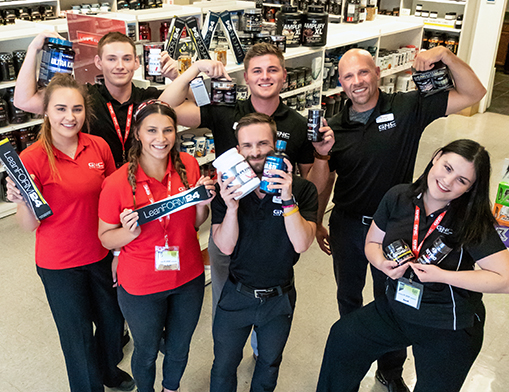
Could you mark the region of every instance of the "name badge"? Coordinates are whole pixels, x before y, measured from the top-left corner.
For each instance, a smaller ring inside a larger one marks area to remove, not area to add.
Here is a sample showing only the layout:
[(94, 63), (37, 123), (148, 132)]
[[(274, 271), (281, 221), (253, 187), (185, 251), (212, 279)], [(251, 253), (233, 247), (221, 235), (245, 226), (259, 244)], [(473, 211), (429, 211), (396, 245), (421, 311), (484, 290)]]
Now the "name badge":
[(281, 196), (273, 196), (272, 201), (274, 203), (278, 204), (282, 204)]
[(394, 120), (394, 115), (393, 113), (389, 113), (387, 114), (383, 114), (376, 118), (376, 123), (382, 123), (392, 121)]
[(163, 246), (155, 246), (155, 267), (156, 271), (180, 270), (179, 250), (178, 246), (169, 247)]
[(423, 289), (423, 285), (419, 283), (413, 282), (405, 278), (398, 279), (396, 292), (395, 296), (395, 300), (399, 302), (412, 307), (416, 309), (419, 309), (422, 297)]

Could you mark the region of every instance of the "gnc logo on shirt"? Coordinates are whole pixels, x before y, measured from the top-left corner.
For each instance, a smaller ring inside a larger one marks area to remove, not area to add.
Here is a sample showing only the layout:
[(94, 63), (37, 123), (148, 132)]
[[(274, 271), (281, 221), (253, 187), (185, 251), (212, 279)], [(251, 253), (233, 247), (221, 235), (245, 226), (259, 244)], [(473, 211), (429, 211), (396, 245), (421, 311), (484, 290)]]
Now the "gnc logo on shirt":
[(101, 170), (104, 169), (104, 162), (89, 162), (88, 165), (90, 169), (97, 169)]

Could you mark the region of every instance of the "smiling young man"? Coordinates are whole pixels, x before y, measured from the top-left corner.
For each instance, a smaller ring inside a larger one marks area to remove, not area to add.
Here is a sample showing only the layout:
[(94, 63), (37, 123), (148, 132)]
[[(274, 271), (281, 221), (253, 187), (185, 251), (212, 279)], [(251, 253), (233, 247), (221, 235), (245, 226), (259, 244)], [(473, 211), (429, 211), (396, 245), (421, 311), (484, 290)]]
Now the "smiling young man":
[[(87, 84), (88, 92), (91, 98), (92, 109), (95, 115), (90, 125), (90, 133), (100, 136), (105, 139), (111, 149), (117, 167), (125, 163), (131, 143), (129, 136), (132, 119), (132, 114), (138, 104), (150, 98), (157, 98), (161, 95), (161, 91), (152, 87), (145, 89), (134, 86), (132, 80), (135, 72), (140, 66), (134, 43), (130, 38), (120, 32), (110, 32), (103, 36), (98, 43), (98, 54), (94, 57), (94, 62), (97, 68), (102, 71), (104, 78), (104, 84)], [(26, 111), (34, 113), (42, 113), (44, 89), (37, 89), (36, 70), (37, 64), (37, 55), (42, 49), (46, 37), (63, 38), (53, 32), (46, 31), (39, 34), (28, 47), (27, 54), (17, 81), (14, 98), (16, 106)], [(162, 70), (165, 76), (174, 77), (176, 72), (174, 64), (169, 64)]]
[[(324, 188), (329, 174), (327, 162), (329, 151), (334, 143), (333, 133), (327, 126), (321, 129), (324, 133), (324, 142), (311, 143), (307, 139), (307, 120), (294, 110), (282, 103), (279, 95), (286, 77), (285, 60), (282, 52), (271, 44), (261, 43), (255, 45), (248, 51), (244, 60), (244, 79), (251, 93), (249, 100), (237, 102), (235, 106), (206, 105), (199, 107), (192, 101), (185, 101), (189, 82), (198, 75), (199, 70), (194, 66), (178, 77), (165, 91), (165, 95), (172, 98), (170, 105), (174, 106), (177, 113), (179, 124), (195, 128), (209, 128), (213, 132), (216, 152), (216, 156), (237, 145), (233, 126), (244, 116), (251, 113), (262, 113), (273, 118), (277, 127), (277, 138), (287, 141), (286, 152), (293, 166), (298, 166), (300, 174), (315, 184), (319, 191)], [(222, 256), (210, 236), (209, 249), (213, 297), (213, 313), (228, 274), (229, 257)]]
[[(369, 52), (359, 49), (349, 50), (341, 59), (338, 66), (340, 83), (349, 99), (344, 109), (328, 123), (334, 131), (336, 143), (330, 153), (331, 157), (329, 164), (331, 172), (326, 190), (320, 195), (320, 206), (318, 215), (317, 240), (323, 251), (333, 256), (334, 271), (337, 284), (337, 298), (341, 317), (361, 307), (363, 303), (362, 292), (364, 287), (368, 262), (364, 253), (365, 238), (374, 213), (384, 194), (394, 185), (411, 182), (420, 138), (425, 128), (436, 119), (458, 111), (479, 101), (486, 91), (470, 67), (444, 47), (438, 47), (418, 54), (413, 67), (420, 71), (432, 69), (436, 62), (441, 61), (448, 66), (455, 80), (455, 89), (425, 97), (416, 92), (390, 94), (382, 93), (378, 88), (380, 72)], [(401, 376), (407, 350), (385, 354), (378, 362), (377, 379), (391, 392), (404, 392), (409, 391)], [(371, 268), (375, 297), (385, 294), (386, 275), (375, 268)], [(334, 184), (335, 174), (337, 178), (333, 201), (335, 205), (329, 221), (330, 235), (321, 223), (324, 211)]]
[[(239, 200), (234, 199), (238, 194), (239, 185), (228, 187), (233, 179), (220, 180), (216, 187), (218, 191), (212, 203), (212, 231), (215, 242), (223, 253), (231, 256), (228, 278), (218, 303), (213, 326), (214, 348), (214, 361), (211, 373), (210, 392), (235, 392), (237, 388), (237, 368), (242, 359), (243, 347), (253, 327), (257, 334), (259, 355), (255, 367), (250, 390), (254, 392), (269, 392), (275, 389), (284, 347), (290, 332), (296, 297), (293, 266), (299, 259), (299, 255), (307, 250), (314, 240), (316, 212), (318, 205), (316, 187), (310, 182), (298, 176), (292, 175), (290, 162), (286, 160), (289, 167), (289, 173), (278, 170), (273, 171), (281, 178), (273, 178), (275, 188), (281, 189), (280, 199), (261, 192), (259, 188)], [(269, 116), (259, 113), (252, 113), (239, 120), (237, 128), (238, 152), (243, 155), (257, 175), (261, 178), (266, 157), (274, 148), (276, 140), (276, 124)]]

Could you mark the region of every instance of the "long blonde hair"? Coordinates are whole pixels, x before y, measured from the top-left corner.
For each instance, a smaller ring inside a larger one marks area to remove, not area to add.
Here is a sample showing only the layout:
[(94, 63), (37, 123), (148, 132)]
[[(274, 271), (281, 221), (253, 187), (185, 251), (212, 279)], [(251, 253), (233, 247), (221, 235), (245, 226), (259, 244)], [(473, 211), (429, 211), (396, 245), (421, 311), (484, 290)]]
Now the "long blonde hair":
[(56, 166), (51, 132), (51, 125), (47, 114), (49, 102), (53, 94), (57, 89), (64, 88), (68, 88), (78, 90), (84, 100), (85, 119), (84, 128), (88, 134), (90, 131), (90, 119), (93, 115), (91, 109), (90, 98), (85, 87), (77, 82), (71, 75), (58, 73), (53, 76), (53, 77), (44, 92), (43, 104), (44, 120), (39, 133), (38, 138), (44, 148), (48, 158), (50, 168), (53, 178), (61, 179), (61, 178)]
[[(177, 120), (177, 116), (174, 110), (164, 103), (156, 100), (149, 100), (141, 104), (135, 115), (133, 125), (133, 138), (131, 147), (128, 154), (128, 162), (127, 179), (132, 189), (134, 209), (136, 206), (136, 200), (135, 196), (136, 190), (136, 174), (139, 164), (139, 160), (142, 150), (142, 144), (138, 137), (141, 124), (145, 118), (152, 114), (157, 113), (170, 117), (176, 128)], [(178, 148), (177, 137), (175, 143), (170, 151), (170, 158), (172, 164), (179, 176), (186, 189), (190, 189), (187, 177), (187, 172), (185, 166), (182, 162)]]

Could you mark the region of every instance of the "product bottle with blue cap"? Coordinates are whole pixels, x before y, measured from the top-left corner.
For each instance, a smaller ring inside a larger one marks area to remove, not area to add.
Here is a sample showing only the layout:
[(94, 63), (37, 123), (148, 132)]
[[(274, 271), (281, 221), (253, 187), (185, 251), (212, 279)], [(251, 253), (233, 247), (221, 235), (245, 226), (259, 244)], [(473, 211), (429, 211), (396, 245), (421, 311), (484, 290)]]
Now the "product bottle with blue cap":
[(269, 185), (274, 184), (269, 180), (275, 177), (279, 178), (280, 176), (269, 173), (269, 170), (276, 169), (280, 170), (287, 171), (287, 166), (284, 161), (284, 157), (285, 158), (289, 159), (288, 155), (285, 153), (287, 142), (283, 140), (277, 140), (274, 153), (267, 155), (263, 171), (262, 180), (260, 184), (260, 191), (267, 194), (274, 195), (281, 195), (281, 189), (268, 189)]
[(72, 42), (70, 41), (52, 37), (47, 37), (44, 44), (38, 82), (39, 87), (46, 87), (55, 73), (63, 73), (72, 74), (74, 62), (75, 54), (74, 50), (72, 48)]

